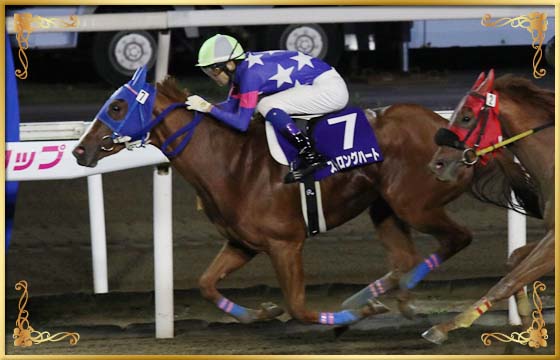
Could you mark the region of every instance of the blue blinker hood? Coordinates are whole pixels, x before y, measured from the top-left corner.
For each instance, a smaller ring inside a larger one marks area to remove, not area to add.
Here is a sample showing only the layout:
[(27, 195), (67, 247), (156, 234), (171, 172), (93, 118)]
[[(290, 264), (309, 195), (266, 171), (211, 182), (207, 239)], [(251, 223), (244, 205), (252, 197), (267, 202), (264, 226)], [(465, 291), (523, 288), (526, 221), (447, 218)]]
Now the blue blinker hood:
[[(113, 133), (111, 137), (118, 143), (120, 138), (128, 137), (127, 141), (136, 141), (140, 140), (144, 142), (144, 138), (149, 130), (146, 129), (152, 118), (152, 112), (156, 96), (155, 88), (150, 84), (146, 82), (147, 71), (145, 66), (138, 68), (130, 81), (126, 84), (117, 89), (105, 103), (95, 117), (111, 129)], [(116, 100), (122, 100), (126, 102), (128, 106), (128, 110), (124, 118), (120, 120), (113, 119), (109, 114), (109, 105)]]

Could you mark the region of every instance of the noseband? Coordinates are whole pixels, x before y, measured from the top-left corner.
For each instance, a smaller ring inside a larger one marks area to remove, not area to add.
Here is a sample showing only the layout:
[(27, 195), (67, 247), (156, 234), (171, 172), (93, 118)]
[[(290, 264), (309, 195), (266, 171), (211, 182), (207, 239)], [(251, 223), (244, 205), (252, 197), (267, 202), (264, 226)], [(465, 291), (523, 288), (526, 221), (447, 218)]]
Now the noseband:
[[(476, 164), (480, 158), (487, 154), (507, 145), (554, 125), (554, 121), (541, 125), (518, 134), (507, 139), (496, 143), (491, 143), (487, 146), (479, 150), (479, 148), (487, 129), (489, 122), (489, 116), (492, 110), (494, 118), (490, 120), (498, 122), (495, 126), (499, 127), (496, 94), (488, 93), (486, 97), (479, 93), (471, 92), (467, 95), (485, 100), (476, 118), (476, 124), (470, 129), (462, 140), (459, 137), (458, 132), (455, 126), (455, 131), (451, 129), (453, 126), (449, 128), (441, 128), (436, 132), (434, 140), (438, 146), (445, 146), (457, 149), (463, 151), (461, 162), (467, 166), (472, 166)], [(467, 142), (477, 128), (480, 128), (476, 140), (472, 146), (468, 146)], [(501, 129), (500, 131), (500, 139), (501, 137)]]
[[(462, 139), (459, 138), (460, 132), (459, 127), (451, 125), (449, 128), (442, 128), (437, 131), (435, 137), (435, 141), (438, 146), (445, 146), (457, 149), (463, 151), (462, 157), (462, 161), (465, 165), (470, 166), (475, 165), (479, 159), (478, 149), (486, 133), (488, 125), (490, 112), (496, 105), (496, 95), (489, 93), (485, 96), (472, 90), (467, 96), (481, 99), (483, 102), (475, 118), (476, 122), (466, 133)], [(497, 111), (495, 117), (492, 121), (497, 121)], [(477, 138), (472, 140), (473, 135)], [(478, 133), (474, 131), (478, 129)], [(499, 127), (499, 123), (496, 125)]]

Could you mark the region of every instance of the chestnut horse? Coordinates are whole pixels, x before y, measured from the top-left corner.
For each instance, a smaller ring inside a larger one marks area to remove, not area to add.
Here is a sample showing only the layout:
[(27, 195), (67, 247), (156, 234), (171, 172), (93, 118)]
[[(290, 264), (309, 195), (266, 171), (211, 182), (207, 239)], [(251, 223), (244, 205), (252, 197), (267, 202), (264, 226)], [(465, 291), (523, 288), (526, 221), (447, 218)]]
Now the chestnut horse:
[[(247, 133), (237, 132), (207, 115), (186, 110), (183, 103), (188, 94), (179, 90), (171, 77), (157, 84), (157, 91), (145, 82), (145, 71), (141, 67), (129, 83), (117, 90), (101, 109), (96, 118), (73, 152), (80, 165), (93, 167), (101, 159), (131, 146), (133, 140), (142, 143), (149, 141), (171, 155), (171, 164), (195, 189), (210, 220), (226, 238), (226, 243), (202, 276), (199, 283), (203, 297), (243, 323), (274, 318), (283, 311), (277, 305), (266, 303), (259, 309), (251, 309), (240, 306), (223, 297), (215, 286), (219, 281), (248, 262), (258, 253), (265, 252), (270, 258), (285, 298), (289, 313), (295, 318), (305, 322), (348, 326), (365, 316), (386, 311), (385, 306), (373, 299), (389, 290), (402, 288), (400, 310), (409, 315), (407, 290), (427, 275), (426, 262), (434, 268), (470, 243), (472, 234), (464, 227), (456, 224), (447, 214), (443, 206), (463, 193), (470, 180), (468, 175), (455, 182), (442, 185), (426, 167), (436, 148), (432, 140), (436, 130), (447, 124), (446, 120), (428, 109), (415, 105), (395, 105), (379, 113), (367, 109), (368, 121), (377, 134), (384, 161), (333, 175), (320, 182), (327, 228), (332, 229), (355, 217), (369, 207), (371, 217), (388, 252), (391, 271), (345, 302), (345, 310), (332, 313), (307, 310), (305, 303), (305, 291), (302, 253), (306, 230), (301, 208), (298, 184), (283, 184), (282, 179), (288, 169), (275, 162), (269, 154), (263, 120), (253, 120)], [(411, 241), (410, 227), (434, 236), (441, 246), (423, 262)], [(139, 109), (145, 115), (134, 116)], [(133, 121), (139, 124), (136, 128), (129, 124)]]
[[(553, 91), (541, 89), (528, 80), (510, 75), (499, 78), (494, 82), (494, 71), (490, 70), (487, 77), (482, 72), (471, 90), (462, 100), (453, 115), (448, 129), (439, 130), (435, 140), (441, 146), (433, 157), (430, 166), (445, 187), (452, 183), (462, 184), (468, 173), (472, 173), (472, 165), (479, 161), (485, 162), (490, 153), (506, 145), (510, 151), (514, 153), (525, 169), (535, 188), (547, 233), (540, 241), (528, 244), (514, 251), (509, 260), (511, 271), (487, 292), (484, 297), (450, 321), (434, 326), (422, 335), (427, 339), (435, 343), (441, 343), (447, 339), (448, 332), (463, 327), (468, 327), (494, 304), (515, 294), (522, 295), (524, 285), (554, 270), (555, 232), (555, 186), (554, 137), (555, 95)], [(519, 312), (527, 318), (530, 313), (529, 303), (519, 308)], [(496, 138), (501, 134), (505, 140)], [(477, 181), (476, 172), (472, 181)]]

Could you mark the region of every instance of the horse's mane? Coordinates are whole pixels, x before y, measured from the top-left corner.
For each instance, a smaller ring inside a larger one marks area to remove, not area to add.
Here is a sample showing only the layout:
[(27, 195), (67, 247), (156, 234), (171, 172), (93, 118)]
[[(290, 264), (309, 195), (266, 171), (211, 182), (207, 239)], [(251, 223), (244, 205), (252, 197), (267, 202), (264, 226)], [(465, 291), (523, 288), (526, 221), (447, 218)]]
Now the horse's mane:
[[(481, 201), (491, 203), (501, 207), (511, 209), (533, 217), (542, 218), (539, 201), (538, 188), (533, 180), (522, 166), (513, 161), (513, 155), (504, 149), (502, 154), (496, 155), (487, 166), (475, 166), (474, 180), (471, 186), (471, 194)], [(507, 95), (512, 100), (521, 104), (526, 104), (534, 109), (533, 114), (543, 117), (543, 123), (554, 120), (554, 91), (543, 89), (537, 86), (530, 80), (508, 74), (497, 79), (494, 87), (499, 93)], [(513, 190), (517, 204), (513, 203), (511, 194)]]
[(175, 78), (169, 75), (164, 79), (164, 80), (156, 84), (157, 91), (161, 94), (176, 102), (184, 102), (188, 96), (192, 95), (189, 90), (185, 88), (182, 90), (180, 90)]
[[(157, 83), (156, 85), (158, 93), (165, 96), (174, 102), (185, 102), (188, 96), (192, 95), (190, 91), (186, 88), (180, 89), (179, 85), (176, 80), (173, 76), (167, 75), (163, 81)], [(258, 121), (250, 121), (248, 132), (264, 124), (264, 118), (257, 112), (253, 115), (253, 119), (261, 119)], [(228, 126), (218, 122), (217, 124), (221, 124), (223, 126)]]
[(503, 93), (516, 102), (522, 104), (526, 104), (539, 111), (544, 111), (545, 121), (553, 121), (555, 114), (555, 91), (541, 88), (528, 79), (510, 74), (508, 74), (496, 79), (494, 87), (499, 93)]
[[(491, 203), (497, 206), (513, 210), (522, 214), (538, 218), (542, 218), (542, 214), (540, 206), (538, 188), (532, 179), (522, 166), (513, 160), (513, 154), (505, 152), (497, 155), (485, 166), (476, 166), (474, 170), (474, 181), (471, 183), (470, 194), (479, 200), (487, 203)], [(512, 197), (512, 191), (515, 196), (516, 201), (514, 204)]]

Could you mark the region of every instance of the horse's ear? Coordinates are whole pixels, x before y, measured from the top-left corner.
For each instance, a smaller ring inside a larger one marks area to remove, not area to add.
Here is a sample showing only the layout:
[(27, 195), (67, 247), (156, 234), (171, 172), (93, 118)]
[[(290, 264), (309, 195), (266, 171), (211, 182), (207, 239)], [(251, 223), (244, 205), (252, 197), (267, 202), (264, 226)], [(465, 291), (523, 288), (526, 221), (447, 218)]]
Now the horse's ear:
[(471, 90), (477, 90), (477, 89), (484, 80), (485, 78), (485, 73), (483, 72), (481, 72), (478, 77), (473, 86)]
[(486, 94), (488, 92), (493, 90), (494, 80), (495, 77), (493, 68), (488, 73), (488, 75), (484, 81), (479, 87), (476, 91), (482, 94)]
[(145, 84), (147, 71), (145, 66), (142, 66), (137, 69), (132, 78), (129, 82), (129, 85), (138, 90), (139, 89)]

